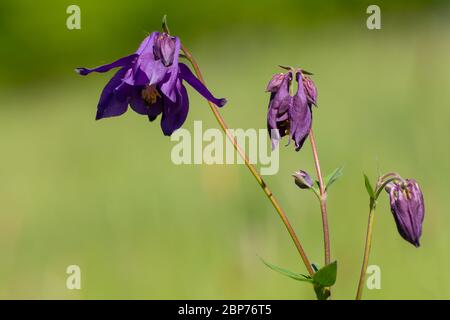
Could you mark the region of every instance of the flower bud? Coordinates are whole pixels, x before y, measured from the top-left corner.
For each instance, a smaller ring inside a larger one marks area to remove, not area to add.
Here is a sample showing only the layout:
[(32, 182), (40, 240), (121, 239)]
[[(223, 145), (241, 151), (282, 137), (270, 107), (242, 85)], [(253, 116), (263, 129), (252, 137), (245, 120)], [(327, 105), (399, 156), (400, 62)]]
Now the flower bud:
[(299, 188), (304, 189), (308, 189), (312, 187), (313, 186), (313, 182), (311, 178), (307, 172), (302, 170), (295, 172), (292, 176), (294, 177), (295, 183)]
[(420, 245), (419, 241), (422, 231), (422, 225), (424, 218), (424, 204), (423, 195), (419, 186), (415, 180), (411, 179), (406, 179), (406, 180), (388, 184), (386, 191), (389, 191), (391, 211), (394, 217), (398, 231), (403, 238), (418, 248)]
[(175, 39), (165, 33), (161, 33), (155, 40), (153, 50), (154, 56), (156, 60), (161, 59), (161, 61), (166, 67), (172, 64), (174, 58), (175, 48)]

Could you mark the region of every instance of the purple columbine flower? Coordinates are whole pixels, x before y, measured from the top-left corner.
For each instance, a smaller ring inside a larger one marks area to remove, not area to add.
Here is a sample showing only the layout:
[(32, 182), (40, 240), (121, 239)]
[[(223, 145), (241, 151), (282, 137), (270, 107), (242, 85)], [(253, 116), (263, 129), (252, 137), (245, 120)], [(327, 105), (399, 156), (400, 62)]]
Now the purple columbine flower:
[(422, 225), (424, 218), (424, 202), (423, 195), (419, 186), (415, 180), (411, 179), (405, 179), (407, 180), (389, 183), (386, 189), (390, 197), (390, 207), (396, 223), (398, 231), (403, 238), (418, 248), (420, 245), (419, 240), (422, 233)]
[(86, 75), (92, 72), (106, 72), (114, 68), (121, 67), (104, 88), (99, 100), (96, 119), (99, 119), (121, 115), (127, 111), (129, 105), (137, 114), (146, 115), (153, 122), (161, 113), (161, 127), (164, 135), (170, 135), (177, 129), (181, 127), (186, 120), (189, 108), (189, 101), (187, 91), (183, 83), (184, 80), (205, 98), (220, 107), (226, 104), (226, 99), (217, 99), (211, 93), (186, 65), (179, 62), (181, 44), (179, 37), (173, 37), (165, 33), (154, 32), (144, 39), (136, 52), (105, 65), (91, 69), (83, 68), (75, 69), (79, 74)]
[[(300, 150), (309, 133), (312, 123), (312, 113), (311, 109), (312, 105), (316, 105), (317, 95), (317, 90), (311, 79), (305, 76), (301, 70), (297, 70), (292, 69), (286, 73), (275, 74), (270, 81), (267, 87), (266, 91), (271, 93), (267, 119), (268, 128), (272, 143), (272, 149), (275, 149), (283, 136), (289, 135), (295, 142), (296, 151)], [(290, 90), (294, 78), (298, 85), (296, 93), (291, 95)]]

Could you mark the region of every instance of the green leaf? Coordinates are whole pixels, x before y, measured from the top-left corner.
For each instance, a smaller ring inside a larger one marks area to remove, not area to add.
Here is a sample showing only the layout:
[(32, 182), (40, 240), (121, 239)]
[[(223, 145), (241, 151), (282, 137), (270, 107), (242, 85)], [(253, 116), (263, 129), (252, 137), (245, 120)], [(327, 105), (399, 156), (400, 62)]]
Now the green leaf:
[(365, 184), (366, 189), (371, 199), (375, 199), (375, 193), (372, 187), (368, 177), (366, 174), (364, 174)]
[(298, 281), (303, 281), (311, 283), (314, 281), (309, 276), (301, 274), (298, 274), (286, 269), (276, 266), (265, 261), (264, 259), (260, 258), (261, 260), (266, 266), (275, 271), (286, 276)]
[(324, 181), (325, 185), (325, 190), (326, 190), (338, 179), (343, 175), (343, 167), (338, 167), (330, 174), (327, 177), (326, 176)]
[(335, 261), (320, 269), (314, 274), (312, 278), (315, 283), (319, 285), (324, 287), (328, 287), (334, 285), (336, 281), (337, 271), (337, 261)]

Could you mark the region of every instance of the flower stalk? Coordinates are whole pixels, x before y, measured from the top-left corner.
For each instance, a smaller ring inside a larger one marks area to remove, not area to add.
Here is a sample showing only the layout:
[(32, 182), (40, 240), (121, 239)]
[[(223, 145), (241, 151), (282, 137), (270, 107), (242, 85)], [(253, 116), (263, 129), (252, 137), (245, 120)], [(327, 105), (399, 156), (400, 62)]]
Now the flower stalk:
[(375, 188), (373, 191), (367, 178), (365, 175), (366, 181), (366, 188), (368, 188), (369, 196), (370, 197), (368, 222), (366, 234), (365, 245), (363, 257), (363, 261), (360, 274), (356, 296), (356, 300), (361, 300), (366, 278), (366, 273), (369, 260), (372, 242), (372, 237), (376, 204), (378, 198), (381, 192), (387, 184), (393, 181), (401, 178), (398, 174), (394, 173), (388, 173), (378, 178)]
[(371, 248), (372, 240), (373, 222), (374, 224), (375, 209), (376, 205), (374, 200), (371, 199), (368, 223), (366, 236), (364, 253), (363, 257), (363, 261), (358, 285), (356, 297), (356, 300), (361, 300), (366, 276), (366, 272), (368, 264)]
[[(300, 188), (312, 190), (317, 197), (320, 204), (324, 243), (324, 266), (320, 269), (311, 264), (302, 245), (286, 214), (256, 168), (227, 125), (219, 110), (228, 101), (215, 97), (207, 88), (198, 64), (192, 54), (181, 42), (179, 38), (171, 35), (164, 15), (162, 26), (164, 32), (153, 32), (146, 37), (135, 52), (110, 63), (92, 68), (76, 68), (77, 73), (84, 76), (94, 72), (101, 73), (120, 68), (103, 88), (97, 107), (96, 120), (123, 115), (129, 108), (153, 121), (161, 115), (161, 128), (164, 135), (169, 136), (183, 125), (187, 117), (189, 109), (188, 93), (184, 84), (187, 83), (206, 99), (211, 110), (218, 123), (278, 214), (290, 236), (309, 274), (298, 274), (262, 261), (270, 268), (295, 280), (312, 284), (318, 300), (326, 300), (331, 296), (330, 288), (336, 283), (337, 261), (331, 262), (331, 255), (327, 207), (327, 189), (341, 174), (342, 168), (338, 168), (324, 179), (322, 173), (312, 125), (312, 107), (317, 105), (317, 89), (308, 71), (298, 68), (282, 66), (287, 72), (274, 74), (266, 89), (270, 96), (267, 117), (267, 127), (270, 134), (272, 150), (276, 148), (281, 140), (285, 136), (295, 143), (295, 150), (299, 152), (309, 135), (317, 179), (313, 180), (305, 170), (298, 170), (293, 175), (295, 184)], [(400, 236), (415, 247), (419, 247), (425, 212), (425, 205), (422, 191), (416, 180), (403, 178), (395, 172), (379, 176), (375, 185), (371, 185), (369, 178), (365, 175), (365, 184), (369, 197), (369, 212), (363, 259), (356, 296), (357, 301), (362, 298), (371, 249), (376, 205), (381, 192), (385, 189), (389, 196), (390, 208)], [(194, 73), (185, 63), (179, 62), (179, 58), (185, 58), (192, 65)]]
[(327, 211), (327, 194), (322, 175), (318, 154), (317, 147), (312, 127), (310, 130), (309, 136), (312, 148), (313, 155), (316, 172), (319, 183), (319, 193), (318, 197), (320, 202), (320, 207), (321, 211), (323, 232), (324, 242), (324, 247), (325, 265), (330, 264), (331, 260), (329, 232), (328, 220)]
[(419, 241), (422, 230), (422, 224), (424, 216), (424, 205), (422, 192), (416, 181), (412, 179), (403, 179), (398, 173), (388, 173), (378, 178), (377, 182), (373, 190), (366, 175), (365, 178), (366, 188), (370, 197), (370, 207), (363, 260), (356, 296), (356, 300), (362, 299), (362, 294), (365, 283), (366, 273), (371, 249), (373, 228), (376, 205), (377, 200), (383, 190), (385, 190), (389, 193), (391, 210), (397, 225), (398, 230), (401, 236), (416, 247), (420, 246)]
[[(242, 158), (246, 166), (257, 181), (260, 186), (277, 212), (284, 224), (299, 253), (304, 264), (310, 276), (314, 275), (314, 271), (310, 262), (297, 236), (284, 211), (275, 197), (253, 164), (251, 164), (245, 152), (241, 148), (237, 142), (236, 138), (232, 135), (224, 119), (221, 115), (217, 108), (211, 101), (207, 101), (217, 121), (236, 150)], [(180, 48), (184, 54), (186, 59), (190, 62), (198, 79), (204, 84), (205, 83), (199, 67), (196, 61), (189, 50), (184, 45)]]

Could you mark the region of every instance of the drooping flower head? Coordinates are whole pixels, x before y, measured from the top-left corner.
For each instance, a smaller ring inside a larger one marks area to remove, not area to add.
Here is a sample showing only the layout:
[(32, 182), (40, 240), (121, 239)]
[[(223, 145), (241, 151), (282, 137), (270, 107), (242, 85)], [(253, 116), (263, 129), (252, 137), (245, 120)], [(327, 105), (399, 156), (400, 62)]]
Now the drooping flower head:
[(143, 40), (136, 52), (105, 65), (91, 69), (83, 68), (75, 69), (79, 74), (86, 75), (92, 72), (106, 72), (114, 68), (121, 67), (104, 88), (98, 104), (96, 120), (121, 115), (127, 111), (129, 105), (137, 114), (146, 115), (152, 121), (161, 115), (161, 127), (164, 135), (170, 135), (177, 129), (181, 127), (186, 120), (189, 108), (189, 101), (187, 91), (184, 85), (183, 80), (188, 83), (204, 97), (221, 108), (226, 103), (226, 99), (217, 99), (211, 93), (191, 71), (188, 66), (179, 61), (181, 46), (180, 39), (169, 35), (166, 33), (154, 32)]
[(398, 231), (403, 238), (418, 248), (421, 242), (419, 242), (422, 232), (422, 226), (424, 218), (424, 201), (422, 192), (416, 181), (412, 179), (407, 179), (403, 181), (396, 181), (387, 185), (386, 190), (389, 194), (391, 211), (394, 217)]
[[(311, 109), (312, 105), (316, 105), (317, 95), (317, 90), (312, 80), (300, 69), (294, 69), (290, 68), (288, 72), (284, 73), (275, 74), (270, 81), (267, 87), (266, 91), (271, 93), (268, 110), (267, 121), (268, 128), (272, 143), (272, 149), (275, 149), (282, 137), (288, 135), (295, 143), (296, 151), (300, 150), (305, 140), (308, 136), (312, 123), (312, 113)], [(297, 91), (293, 94), (292, 86), (295, 80), (297, 84)]]

